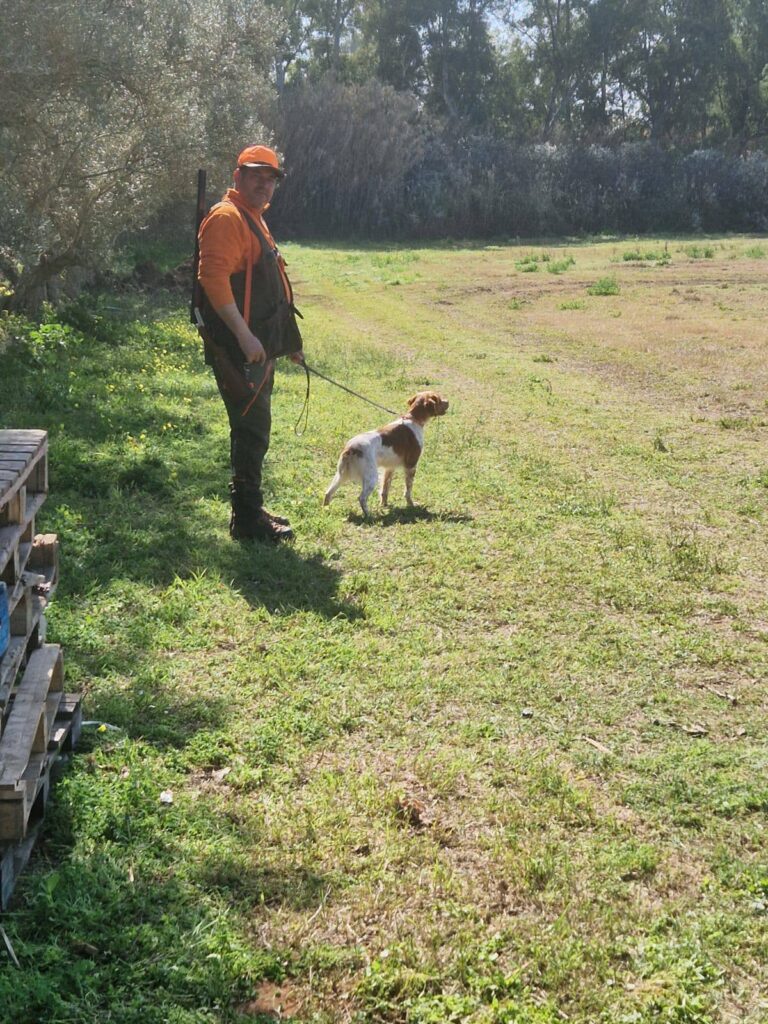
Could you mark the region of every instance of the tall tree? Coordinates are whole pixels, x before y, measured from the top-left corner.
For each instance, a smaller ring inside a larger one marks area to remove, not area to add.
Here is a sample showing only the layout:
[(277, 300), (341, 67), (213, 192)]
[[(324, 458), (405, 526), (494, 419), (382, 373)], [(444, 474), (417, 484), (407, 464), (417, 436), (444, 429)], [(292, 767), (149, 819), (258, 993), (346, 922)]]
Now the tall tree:
[(118, 233), (146, 222), (160, 206), (192, 180), (192, 169), (204, 155), (213, 166), (229, 166), (239, 144), (263, 132), (257, 111), (266, 96), (265, 71), (271, 56), (270, 18), (256, 0), (228, 0), (228, 4), (212, 6), (203, 0), (167, 0), (160, 6), (148, 0), (90, 0), (15, 0), (0, 7), (0, 235), (24, 268), (14, 294), (14, 304), (32, 309), (45, 297), (48, 281), (72, 267), (100, 265)]
[(425, 64), (429, 91), (426, 99), (431, 108), (454, 119), (461, 117), (480, 123), (487, 119), (487, 97), (496, 67), (496, 60), (488, 26), (487, 15), (499, 5), (494, 0), (424, 0), (421, 10), (420, 28), (426, 51)]
[(344, 53), (349, 51), (352, 41), (357, 30), (363, 7), (361, 0), (303, 0), (303, 13), (309, 24), (309, 34), (308, 47), (315, 69), (322, 74), (330, 72), (336, 78), (341, 78)]
[(764, 144), (768, 138), (768, 7), (764, 0), (727, 0), (731, 29), (730, 44), (727, 48), (726, 59), (718, 90), (715, 109), (724, 136), (733, 139), (742, 153), (756, 142)]
[(309, 40), (310, 28), (308, 20), (304, 14), (304, 0), (264, 0), (276, 16), (277, 28), (274, 57), (275, 83), (278, 96), (282, 96), (290, 68), (300, 57), (305, 50)]
[(425, 56), (421, 35), (422, 5), (412, 0), (372, 0), (366, 7), (363, 29), (374, 53), (376, 78), (399, 91), (422, 95), (426, 81)]
[(724, 0), (633, 0), (630, 9), (634, 22), (632, 38), (620, 71), (623, 81), (643, 106), (651, 139), (658, 142), (690, 143), (704, 140), (709, 123), (708, 115), (724, 65), (730, 27)]

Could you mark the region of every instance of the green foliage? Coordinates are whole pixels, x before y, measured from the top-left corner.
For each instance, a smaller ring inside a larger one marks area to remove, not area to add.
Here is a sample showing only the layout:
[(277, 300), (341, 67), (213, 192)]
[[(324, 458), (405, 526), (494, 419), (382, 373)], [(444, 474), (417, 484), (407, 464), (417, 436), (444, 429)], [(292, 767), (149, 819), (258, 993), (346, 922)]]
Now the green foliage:
[(691, 244), (682, 247), (678, 250), (691, 259), (695, 260), (702, 259), (713, 259), (715, 255), (714, 247), (707, 245)]
[[(3, 126), (3, 170), (0, 201), (4, 210), (1, 267), (12, 261), (22, 269), (13, 286), (12, 306), (37, 314), (45, 300), (60, 300), (62, 283), (72, 292), (82, 285), (82, 268), (104, 269), (117, 237), (146, 226), (180, 190), (180, 169), (206, 164), (223, 178), (245, 138), (265, 133), (255, 111), (267, 93), (266, 70), (271, 63), (270, 43), (274, 29), (261, 3), (236, 2), (231, 9), (194, 0), (170, 0), (161, 6), (137, 0), (116, 19), (111, 0), (97, 0), (85, 6), (72, 0), (20, 0), (0, 7), (0, 122)], [(55, 25), (55, 31), (29, 31), (31, 24)], [(225, 107), (228, 117), (216, 116)]]
[[(552, 266), (550, 254), (544, 253), (532, 253), (524, 256), (519, 260), (515, 262), (515, 267), (520, 271), (525, 273), (536, 272), (539, 270), (539, 263), (547, 264), (547, 269), (550, 270)], [(556, 269), (551, 272), (555, 273), (560, 273), (563, 269), (567, 269), (567, 261), (560, 261), (565, 264), (561, 269)], [(555, 266), (560, 267), (560, 263)]]
[(562, 260), (552, 261), (548, 263), (546, 268), (548, 272), (557, 275), (564, 273), (572, 266), (574, 266), (576, 261), (573, 257), (570, 256)]
[(620, 294), (620, 286), (615, 277), (607, 276), (599, 279), (587, 288), (589, 294), (595, 296), (613, 296)]
[(666, 248), (662, 250), (646, 250), (634, 249), (623, 252), (622, 258), (624, 262), (654, 262), (660, 265), (668, 265), (672, 260), (669, 250)]

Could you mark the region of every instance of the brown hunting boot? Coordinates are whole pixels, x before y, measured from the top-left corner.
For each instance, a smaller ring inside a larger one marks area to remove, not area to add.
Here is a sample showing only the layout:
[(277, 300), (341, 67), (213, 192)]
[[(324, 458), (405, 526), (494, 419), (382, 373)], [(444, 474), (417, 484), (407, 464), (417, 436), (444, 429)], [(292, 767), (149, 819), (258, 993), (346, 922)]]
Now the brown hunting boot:
[(246, 487), (230, 485), (230, 492), (232, 509), (229, 526), (230, 535), (233, 540), (244, 541), (255, 540), (276, 543), (293, 539), (293, 533), (287, 521), (273, 516), (261, 507), (254, 504), (253, 497)]

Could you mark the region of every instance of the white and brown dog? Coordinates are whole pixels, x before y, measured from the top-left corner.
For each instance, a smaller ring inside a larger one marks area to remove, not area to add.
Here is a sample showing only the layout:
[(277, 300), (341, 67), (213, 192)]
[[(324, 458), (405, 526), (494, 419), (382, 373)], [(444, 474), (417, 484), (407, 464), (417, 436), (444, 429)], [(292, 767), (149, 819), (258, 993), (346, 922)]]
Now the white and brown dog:
[(341, 484), (351, 480), (359, 481), (362, 485), (359, 501), (364, 515), (368, 515), (367, 501), (377, 484), (379, 470), (383, 470), (381, 479), (380, 496), (382, 505), (387, 506), (391, 481), (395, 469), (402, 467), (405, 473), (405, 497), (408, 505), (413, 506), (412, 487), (417, 464), (423, 448), (423, 428), (430, 418), (444, 415), (450, 404), (434, 392), (425, 390), (408, 399), (408, 412), (398, 420), (374, 431), (359, 434), (348, 441), (339, 458), (336, 473), (325, 494), (324, 505), (328, 505)]

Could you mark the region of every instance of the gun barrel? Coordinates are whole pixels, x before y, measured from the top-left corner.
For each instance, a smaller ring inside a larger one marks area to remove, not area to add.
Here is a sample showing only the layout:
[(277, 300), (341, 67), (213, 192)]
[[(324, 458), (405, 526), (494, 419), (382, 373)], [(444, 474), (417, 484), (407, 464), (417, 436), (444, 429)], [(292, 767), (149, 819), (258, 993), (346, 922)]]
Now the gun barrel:
[(199, 327), (202, 323), (200, 316), (199, 309), (201, 299), (198, 279), (199, 257), (199, 233), (201, 225), (206, 213), (206, 187), (207, 173), (205, 169), (199, 169), (197, 176), (197, 194), (195, 228), (195, 239), (193, 263), (192, 291), (190, 309), (190, 321)]

